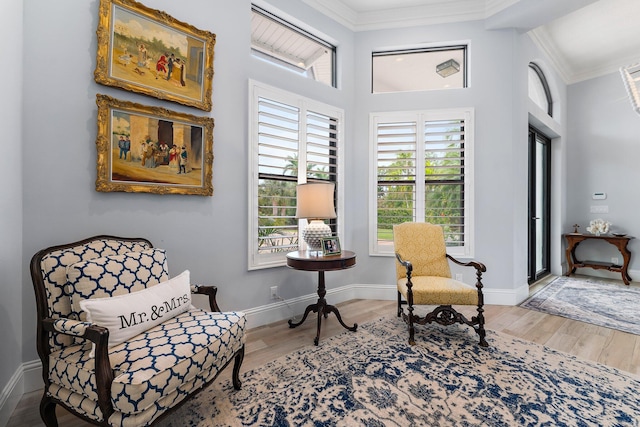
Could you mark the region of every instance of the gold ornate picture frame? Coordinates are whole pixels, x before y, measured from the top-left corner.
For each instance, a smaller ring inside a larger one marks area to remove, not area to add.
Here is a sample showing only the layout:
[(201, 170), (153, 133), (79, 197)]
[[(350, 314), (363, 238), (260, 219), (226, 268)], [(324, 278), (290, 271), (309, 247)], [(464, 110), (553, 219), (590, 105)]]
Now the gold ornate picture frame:
[(161, 107), (150, 107), (126, 101), (121, 101), (99, 93), (96, 98), (98, 109), (96, 146), (97, 150), (97, 167), (96, 190), (102, 192), (137, 192), (161, 194), (176, 194), (213, 196), (212, 174), (213, 168), (213, 135), (214, 119), (207, 117), (199, 117), (183, 113), (174, 112)]
[(200, 30), (189, 24), (177, 20), (162, 11), (154, 10), (132, 0), (100, 0), (97, 36), (97, 51), (96, 68), (94, 72), (95, 81), (101, 84), (116, 87), (208, 111), (212, 110), (212, 91), (214, 46), (217, 37), (211, 32)]

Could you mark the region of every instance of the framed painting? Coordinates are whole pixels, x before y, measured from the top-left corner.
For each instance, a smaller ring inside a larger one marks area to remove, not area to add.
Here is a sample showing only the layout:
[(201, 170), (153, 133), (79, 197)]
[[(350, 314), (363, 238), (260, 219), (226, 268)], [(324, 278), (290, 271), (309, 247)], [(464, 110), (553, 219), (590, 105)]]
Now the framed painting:
[(98, 93), (96, 101), (98, 108), (96, 148), (97, 146), (97, 167), (96, 190), (102, 192), (140, 192), (160, 194), (180, 194), (210, 196), (213, 194), (212, 174), (213, 158), (213, 135), (214, 119), (207, 117), (198, 117), (188, 114), (170, 111), (161, 107), (150, 107), (126, 101), (121, 101)]
[(152, 9), (132, 0), (100, 0), (97, 36), (97, 53), (96, 68), (94, 74), (95, 82), (195, 107), (211, 112), (212, 104), (213, 57), (216, 37), (213, 33), (197, 29), (191, 25), (178, 21), (164, 12)]
[(338, 236), (334, 236), (332, 237), (328, 237), (322, 238), (322, 247), (323, 255), (327, 256), (332, 255), (341, 255), (341, 248)]

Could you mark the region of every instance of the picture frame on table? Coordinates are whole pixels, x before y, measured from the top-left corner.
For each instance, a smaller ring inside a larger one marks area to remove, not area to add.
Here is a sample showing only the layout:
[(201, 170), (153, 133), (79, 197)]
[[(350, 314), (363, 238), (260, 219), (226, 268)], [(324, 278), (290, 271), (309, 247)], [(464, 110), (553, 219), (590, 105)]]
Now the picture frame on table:
[(341, 250), (340, 242), (338, 236), (328, 237), (322, 238), (321, 244), (322, 246), (322, 252), (324, 256), (336, 255), (340, 255), (342, 251)]
[(205, 111), (211, 111), (212, 105), (213, 58), (216, 35), (175, 19), (164, 12), (147, 7), (133, 0), (100, 0), (97, 34), (97, 55), (94, 76), (96, 82), (102, 84), (198, 108)]
[(96, 97), (98, 109), (96, 146), (97, 152), (97, 167), (96, 190), (100, 192), (125, 192), (213, 196), (213, 135), (214, 119), (209, 117), (198, 117), (193, 115), (171, 111), (161, 107), (153, 107), (116, 99), (99, 93)]

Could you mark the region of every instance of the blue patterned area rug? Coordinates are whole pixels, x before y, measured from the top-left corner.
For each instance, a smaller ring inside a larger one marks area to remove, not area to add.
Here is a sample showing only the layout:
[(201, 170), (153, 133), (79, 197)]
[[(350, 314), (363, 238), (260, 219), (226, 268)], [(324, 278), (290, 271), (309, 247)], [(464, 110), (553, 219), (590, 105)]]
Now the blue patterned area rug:
[(640, 288), (614, 283), (609, 283), (590, 278), (563, 277), (557, 278), (521, 304), (521, 307), (560, 316), (630, 333), (640, 335), (640, 311), (638, 307), (640, 300)]
[(500, 333), (487, 331), (488, 348), (478, 347), (476, 336), (471, 329), (456, 325), (444, 328), (437, 325), (417, 326), (415, 347), (407, 344), (408, 333), (402, 321), (396, 316), (361, 325), (357, 332), (347, 332), (321, 341), (319, 346), (310, 346), (241, 375), (243, 382), (242, 390), (234, 392), (229, 380), (215, 383), (162, 422), (162, 426), (495, 426), (638, 426), (640, 410), (640, 378), (626, 373)]

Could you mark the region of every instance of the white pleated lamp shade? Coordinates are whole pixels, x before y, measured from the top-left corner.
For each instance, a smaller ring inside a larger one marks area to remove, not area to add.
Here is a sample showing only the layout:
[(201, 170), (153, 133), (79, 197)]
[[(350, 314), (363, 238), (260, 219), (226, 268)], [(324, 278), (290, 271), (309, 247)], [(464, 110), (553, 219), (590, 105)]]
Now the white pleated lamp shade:
[(297, 186), (297, 203), (296, 218), (317, 219), (325, 219), (336, 218), (336, 214), (334, 206), (334, 192), (335, 184), (331, 183), (306, 183)]

